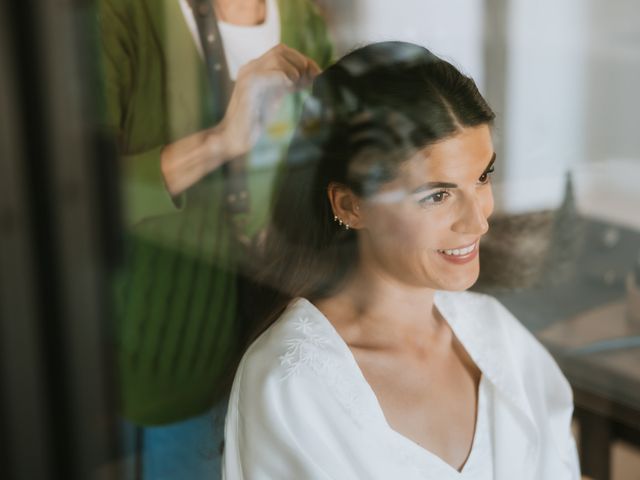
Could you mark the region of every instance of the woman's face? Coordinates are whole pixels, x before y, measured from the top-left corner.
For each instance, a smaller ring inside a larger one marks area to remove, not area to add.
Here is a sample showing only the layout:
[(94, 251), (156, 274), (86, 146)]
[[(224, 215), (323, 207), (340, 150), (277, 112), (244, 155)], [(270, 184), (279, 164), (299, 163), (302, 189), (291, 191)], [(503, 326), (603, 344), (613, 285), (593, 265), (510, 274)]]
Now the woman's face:
[(379, 273), (411, 286), (447, 290), (461, 290), (469, 288), (477, 280), (479, 273), (479, 240), (488, 230), (488, 220), (494, 205), (490, 178), (495, 157), (489, 126), (483, 125), (464, 130), (419, 152), (400, 167), (398, 177), (384, 186), (377, 194), (361, 201), (361, 228), (360, 233), (361, 261)]

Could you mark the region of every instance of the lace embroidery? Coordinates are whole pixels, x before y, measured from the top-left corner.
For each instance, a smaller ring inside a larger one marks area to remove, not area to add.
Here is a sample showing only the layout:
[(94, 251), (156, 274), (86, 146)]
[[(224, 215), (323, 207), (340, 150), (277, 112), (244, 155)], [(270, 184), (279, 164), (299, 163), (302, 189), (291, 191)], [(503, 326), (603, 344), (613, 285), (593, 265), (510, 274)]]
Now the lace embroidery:
[[(338, 402), (358, 427), (364, 430), (380, 421), (375, 415), (377, 410), (367, 403), (367, 394), (363, 395), (361, 378), (353, 373), (353, 369), (347, 367), (346, 363), (352, 361), (347, 352), (328, 352), (329, 348), (332, 344), (333, 333), (326, 330), (323, 324), (309, 317), (301, 316), (291, 320), (295, 334), (285, 340), (286, 350), (279, 358), (281, 366), (285, 369), (281, 377), (282, 381), (304, 372), (303, 369), (308, 368), (320, 377), (325, 383), (326, 389)], [(444, 466), (431, 462), (425, 466), (425, 453), (409, 447), (397, 436), (390, 435), (376, 439), (385, 443), (387, 452), (397, 465), (403, 465), (419, 477), (430, 478), (434, 473), (445, 476), (450, 473)], [(362, 441), (367, 441), (374, 437), (365, 437)]]
[(298, 317), (292, 321), (293, 329), (301, 334), (284, 341), (288, 349), (279, 358), (281, 366), (284, 367), (284, 373), (281, 377), (282, 381), (297, 375), (304, 368), (308, 368), (324, 379), (329, 390), (353, 419), (362, 426), (372, 417), (364, 412), (369, 410), (362, 405), (357, 379), (347, 378), (348, 372), (344, 367), (344, 363), (347, 359), (336, 358), (334, 354), (327, 351), (327, 347), (331, 343), (331, 339), (327, 333), (322, 331), (321, 326), (308, 317)]
[(298, 373), (303, 366), (308, 366), (317, 371), (323, 367), (326, 362), (325, 356), (321, 354), (327, 342), (326, 337), (313, 332), (313, 326), (308, 317), (296, 318), (293, 323), (295, 330), (300, 331), (302, 335), (298, 337), (287, 339), (285, 342), (287, 349), (285, 353), (279, 357), (281, 366), (285, 367), (285, 372), (281, 379), (284, 380)]

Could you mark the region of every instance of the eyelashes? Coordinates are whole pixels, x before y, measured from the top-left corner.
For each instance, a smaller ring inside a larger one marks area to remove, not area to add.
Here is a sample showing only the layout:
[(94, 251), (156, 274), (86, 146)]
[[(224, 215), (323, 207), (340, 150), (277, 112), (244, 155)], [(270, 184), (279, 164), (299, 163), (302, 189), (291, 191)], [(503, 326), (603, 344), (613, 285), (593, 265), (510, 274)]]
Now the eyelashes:
[[(422, 206), (426, 207), (443, 203), (446, 199), (452, 195), (451, 189), (441, 189), (419, 200), (418, 203)], [(491, 165), (478, 179), (478, 184), (483, 185), (490, 183), (491, 177), (495, 170), (495, 166)]]
[(480, 184), (487, 184), (495, 170), (495, 166), (493, 165), (489, 168), (480, 176), (479, 181)]
[(418, 203), (421, 205), (426, 206), (438, 204), (443, 202), (452, 194), (448, 189), (444, 189), (433, 193), (419, 200)]

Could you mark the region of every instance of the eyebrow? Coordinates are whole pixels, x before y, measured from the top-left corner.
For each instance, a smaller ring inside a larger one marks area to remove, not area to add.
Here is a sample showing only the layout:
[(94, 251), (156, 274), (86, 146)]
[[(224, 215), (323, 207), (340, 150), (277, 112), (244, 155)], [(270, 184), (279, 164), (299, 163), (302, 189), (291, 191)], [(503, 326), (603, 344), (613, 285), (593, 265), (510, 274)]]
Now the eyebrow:
[[(421, 192), (434, 189), (441, 188), (453, 189), (458, 187), (458, 185), (454, 183), (443, 182), (439, 182), (429, 182), (425, 183), (414, 189), (411, 193), (413, 194)], [(487, 172), (491, 168), (495, 162), (496, 158), (496, 153), (494, 152), (488, 164), (484, 170), (483, 174)]]

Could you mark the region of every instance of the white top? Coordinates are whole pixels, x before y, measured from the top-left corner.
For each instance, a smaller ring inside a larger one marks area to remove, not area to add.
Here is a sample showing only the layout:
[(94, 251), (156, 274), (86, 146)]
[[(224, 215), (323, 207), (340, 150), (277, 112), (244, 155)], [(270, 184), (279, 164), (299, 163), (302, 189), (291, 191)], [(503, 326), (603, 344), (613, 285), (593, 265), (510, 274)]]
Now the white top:
[(425, 461), (431, 463), (430, 474), (437, 474), (437, 478), (444, 480), (490, 480), (494, 479), (493, 464), (493, 450), (491, 430), (492, 429), (493, 387), (483, 374), (480, 380), (478, 391), (478, 401), (476, 422), (471, 450), (467, 459), (460, 472), (456, 470), (437, 455), (433, 453), (397, 432), (389, 427), (390, 434), (401, 437), (397, 440), (403, 443), (407, 442), (406, 448), (416, 450), (416, 454), (426, 456)]
[[(250, 26), (242, 26), (230, 24), (222, 21), (217, 21), (222, 40), (229, 73), (232, 80), (236, 80), (240, 68), (246, 64), (262, 55), (280, 43), (281, 30), (279, 9), (276, 0), (266, 0), (266, 9), (265, 20), (262, 24)], [(183, 15), (190, 30), (198, 51), (203, 55), (202, 48), (196, 22), (187, 0), (179, 0)]]
[(482, 374), (478, 389), (478, 395), (477, 416), (474, 436), (471, 450), (469, 456), (460, 473), (452, 472), (451, 478), (459, 479), (480, 480), (493, 480), (493, 448), (491, 434), (491, 428), (492, 422), (491, 413), (493, 409), (493, 390), (490, 382)]
[(553, 359), (531, 334), (494, 297), (468, 292), (436, 292), (434, 303), (482, 373), (477, 427), (469, 459), (461, 472), (390, 427), (373, 391), (359, 368), (351, 351), (332, 325), (314, 305), (302, 298), (292, 301), (281, 317), (260, 336), (246, 352), (236, 374), (230, 398), (225, 430), (225, 448), (223, 460), (223, 478), (228, 480), (307, 479), (379, 479), (428, 480), (457, 479), (536, 480), (540, 479), (575, 480), (580, 478), (577, 453), (570, 427), (573, 406), (571, 389)]

